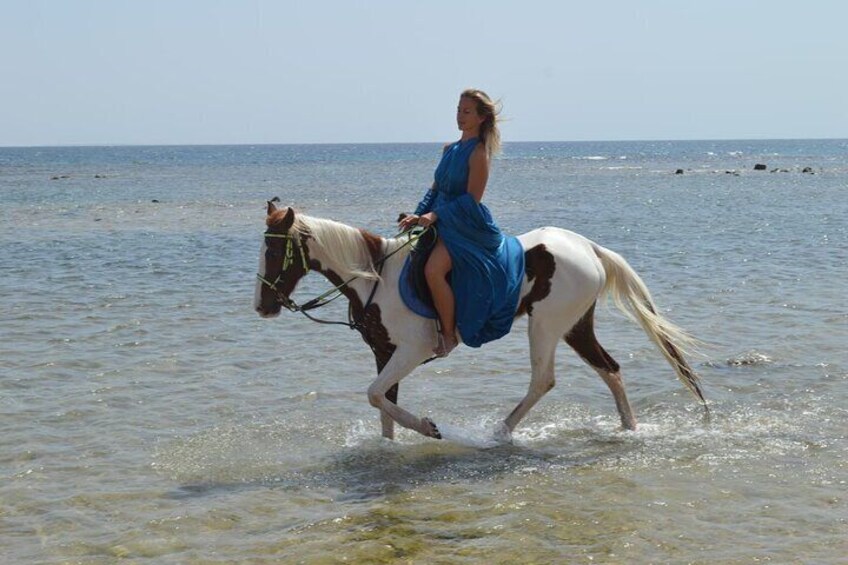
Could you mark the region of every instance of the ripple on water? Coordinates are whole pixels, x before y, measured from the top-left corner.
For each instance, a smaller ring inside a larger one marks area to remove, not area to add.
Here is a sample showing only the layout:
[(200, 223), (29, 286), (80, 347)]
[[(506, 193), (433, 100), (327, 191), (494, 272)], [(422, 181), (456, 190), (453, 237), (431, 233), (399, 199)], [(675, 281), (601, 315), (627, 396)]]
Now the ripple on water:
[[(0, 173), (0, 230), (6, 322), (0, 342), (0, 412), (4, 433), (0, 441), (0, 533), (9, 562), (328, 562), (507, 563), (612, 562), (839, 562), (845, 552), (847, 470), (844, 280), (845, 218), (845, 141), (832, 141), (823, 162), (816, 142), (763, 142), (772, 161), (802, 150), (819, 175), (724, 175), (726, 169), (748, 170), (759, 150), (746, 142), (696, 144), (707, 163), (673, 143), (594, 147), (552, 144), (543, 152), (520, 145), (501, 161), (490, 204), (504, 230), (517, 234), (543, 224), (567, 226), (621, 253), (640, 272), (665, 313), (706, 342), (717, 342), (715, 361), (699, 364), (712, 411), (709, 420), (685, 394), (639, 329), (598, 309), (598, 329), (605, 347), (621, 362), (640, 429), (624, 433), (606, 387), (562, 345), (557, 362), (558, 385), (522, 422), (509, 445), (480, 450), (399, 431), (396, 443), (383, 441), (365, 393), (375, 368), (369, 352), (355, 335), (285, 316), (274, 322), (258, 321), (250, 309), (264, 201), (276, 179), (288, 178), (285, 197), (312, 213), (389, 233), (402, 180), (432, 174), (435, 146), (413, 149), (421, 156), (396, 162), (398, 147), (78, 148), (23, 150), (21, 171)], [(487, 438), (527, 389), (526, 318), (512, 335), (481, 350), (462, 349), (449, 359), (418, 370), (401, 386), (403, 406), (457, 433), (461, 439)], [(630, 170), (569, 158), (627, 153)], [(299, 290), (305, 298), (326, 291), (326, 281), (310, 276)], [(347, 310), (329, 305), (330, 318), (344, 319)], [(677, 166), (693, 173), (667, 181)], [(346, 160), (350, 152), (370, 155), (367, 161)], [(68, 173), (72, 178), (51, 183), (50, 175)], [(95, 171), (90, 156), (110, 165)], [(60, 155), (58, 163), (35, 152)]]

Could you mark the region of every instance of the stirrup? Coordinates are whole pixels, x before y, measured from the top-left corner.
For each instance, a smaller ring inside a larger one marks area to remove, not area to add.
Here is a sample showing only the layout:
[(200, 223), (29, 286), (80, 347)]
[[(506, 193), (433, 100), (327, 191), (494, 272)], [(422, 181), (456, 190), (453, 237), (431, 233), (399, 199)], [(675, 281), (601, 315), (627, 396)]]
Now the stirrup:
[(459, 342), (455, 337), (449, 340), (445, 336), (442, 332), (437, 332), (437, 347), (432, 350), (436, 358), (443, 358), (448, 356), (452, 350), (458, 346)]

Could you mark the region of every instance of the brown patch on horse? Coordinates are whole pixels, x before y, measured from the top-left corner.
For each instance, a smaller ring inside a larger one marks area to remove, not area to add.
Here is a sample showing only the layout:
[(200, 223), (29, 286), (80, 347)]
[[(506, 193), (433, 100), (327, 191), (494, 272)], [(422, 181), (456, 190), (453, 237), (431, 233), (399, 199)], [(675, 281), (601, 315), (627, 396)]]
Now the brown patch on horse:
[[(380, 306), (372, 302), (366, 309), (358, 295), (352, 288), (344, 287), (341, 291), (347, 297), (349, 301), (353, 319), (361, 324), (361, 334), (363, 339), (369, 346), (374, 354), (378, 373), (385, 367), (396, 349), (396, 345), (392, 343), (388, 331), (382, 323)], [(344, 280), (331, 270), (324, 270), (317, 261), (312, 261), (313, 268), (325, 275), (332, 284), (337, 286), (342, 284)], [(397, 394), (397, 389), (394, 389), (394, 402), (396, 402)], [(391, 388), (387, 395), (392, 392)]]
[(524, 314), (532, 315), (533, 304), (542, 300), (551, 292), (551, 282), (556, 266), (555, 260), (544, 244), (538, 244), (525, 252), (525, 272), (529, 280), (534, 282), (532, 288), (521, 300), (515, 317), (519, 317)]
[(594, 332), (594, 319), (595, 303), (589, 309), (574, 326), (565, 337), (565, 341), (588, 363), (597, 369), (615, 373), (620, 370), (620, 366), (604, 349), (598, 342)]
[(378, 373), (383, 369), (390, 359), (396, 349), (395, 345), (391, 343), (391, 340), (387, 330), (382, 323), (380, 307), (376, 304), (371, 304), (365, 310), (363, 316), (363, 339), (371, 348), (375, 356)]
[[(378, 373), (379, 374), (391, 358), (397, 347), (391, 342), (388, 332), (382, 323), (380, 307), (376, 304), (371, 304), (363, 312), (361, 302), (356, 296), (356, 301), (351, 300), (351, 306), (354, 310), (354, 319), (362, 320), (363, 327), (362, 338), (368, 344), (374, 354)], [(373, 265), (383, 258), (383, 238), (361, 228), (360, 233), (368, 249)], [(386, 399), (394, 404), (397, 404), (399, 389), (399, 383), (395, 383), (385, 394)], [(356, 304), (361, 311), (357, 311)]]
[(363, 229), (359, 229), (360, 233), (364, 240), (367, 247), (373, 263), (376, 264), (383, 256), (383, 240), (381, 237), (374, 234)]

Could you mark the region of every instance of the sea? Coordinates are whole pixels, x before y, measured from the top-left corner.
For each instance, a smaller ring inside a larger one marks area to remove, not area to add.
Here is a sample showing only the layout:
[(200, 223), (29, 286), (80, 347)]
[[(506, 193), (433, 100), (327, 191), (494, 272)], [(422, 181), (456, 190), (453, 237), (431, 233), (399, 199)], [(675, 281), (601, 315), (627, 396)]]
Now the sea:
[[(308, 215), (325, 217), (391, 237), (399, 213), (412, 211), (431, 182), (442, 144), (48, 147), (0, 148), (0, 562), (12, 564), (435, 563), (846, 563), (848, 553), (848, 140), (790, 140), (507, 143), (495, 161), (484, 199), (503, 231), (516, 235), (544, 225), (571, 229), (623, 255), (645, 280), (662, 314), (702, 342), (689, 359), (702, 378), (710, 414), (687, 392), (645, 334), (610, 305), (597, 309), (598, 339), (620, 364), (639, 428), (624, 432), (605, 383), (563, 343), (557, 352), (557, 385), (517, 427), (512, 444), (487, 449), (426, 438), (401, 428), (394, 443), (380, 437), (379, 415), (365, 394), (376, 373), (373, 355), (355, 332), (285, 312), (276, 319), (259, 319), (251, 306), (267, 200), (275, 196)], [(494, 429), (522, 398), (530, 381), (526, 319), (519, 319), (508, 336), (477, 349), (460, 347), (447, 358), (421, 366), (401, 383), (399, 403), (410, 411), (473, 437)], [(305, 300), (331, 288), (319, 274), (304, 278), (294, 297)], [(346, 320), (346, 304), (338, 300), (321, 312), (329, 319)]]

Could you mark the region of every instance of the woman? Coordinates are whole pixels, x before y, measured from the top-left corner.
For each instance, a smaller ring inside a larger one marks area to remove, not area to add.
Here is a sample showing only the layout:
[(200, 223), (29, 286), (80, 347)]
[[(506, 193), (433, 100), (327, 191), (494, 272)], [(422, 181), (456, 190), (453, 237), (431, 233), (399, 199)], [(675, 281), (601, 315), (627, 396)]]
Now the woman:
[[(461, 93), (456, 117), (458, 127), (462, 133), (460, 140), (446, 145), (440, 162), (436, 170), (434, 183), (413, 214), (400, 221), (400, 228), (405, 230), (415, 225), (429, 226), (436, 224), (438, 240), (425, 268), (425, 274), (440, 321), (439, 342), (433, 353), (440, 357), (446, 356), (458, 345), (457, 326), (464, 342), (474, 347), (503, 336), (509, 331), (516, 308), (524, 269), (523, 251), (515, 238), (504, 238), (487, 209), (481, 202), (488, 181), (491, 157), (500, 150), (500, 135), (497, 124), (497, 107), (487, 94), (479, 90), (469, 89)], [(445, 278), (450, 271), (451, 283)]]

